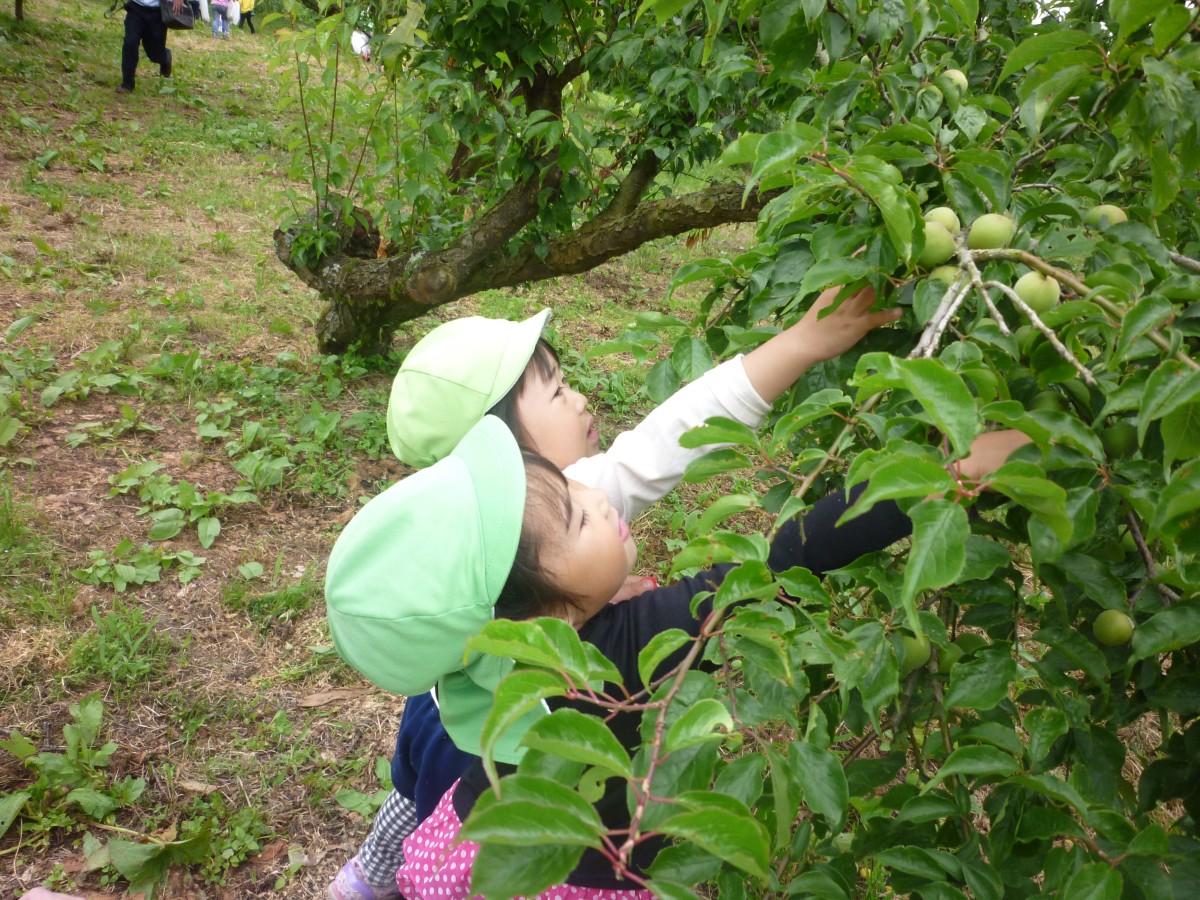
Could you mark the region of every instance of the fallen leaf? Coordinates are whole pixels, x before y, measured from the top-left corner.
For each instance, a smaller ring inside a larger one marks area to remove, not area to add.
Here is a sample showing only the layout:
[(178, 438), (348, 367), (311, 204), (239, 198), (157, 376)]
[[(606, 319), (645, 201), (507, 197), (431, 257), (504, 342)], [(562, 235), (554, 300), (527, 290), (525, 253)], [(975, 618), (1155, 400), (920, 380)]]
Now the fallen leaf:
[(178, 787), (185, 792), (206, 795), (214, 792), (218, 790), (217, 786), (197, 781), (185, 780), (177, 783)]
[(365, 688), (355, 688), (353, 689), (338, 689), (320, 692), (306, 696), (299, 701), (298, 706), (302, 708), (308, 708), (326, 705), (330, 703), (356, 699), (369, 691)]

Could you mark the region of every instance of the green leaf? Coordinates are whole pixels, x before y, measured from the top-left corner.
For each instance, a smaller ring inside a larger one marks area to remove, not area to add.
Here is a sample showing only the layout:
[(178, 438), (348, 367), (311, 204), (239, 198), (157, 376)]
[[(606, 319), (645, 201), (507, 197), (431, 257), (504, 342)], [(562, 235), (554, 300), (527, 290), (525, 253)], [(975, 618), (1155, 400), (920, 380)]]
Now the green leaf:
[(905, 569), (901, 600), (911, 629), (918, 635), (922, 633), (916, 610), (915, 598), (922, 591), (951, 584), (958, 578), (965, 564), (965, 543), (970, 530), (966, 512), (963, 508), (947, 500), (935, 499), (918, 504), (909, 513), (913, 526), (912, 544)]
[(735, 813), (727, 809), (713, 807), (700, 811), (674, 814), (662, 823), (658, 830), (668, 835), (695, 843), (703, 849), (733, 866), (764, 881), (769, 878), (769, 838), (765, 828), (752, 816)]
[(760, 504), (760, 498), (754, 494), (727, 494), (719, 497), (710, 504), (693, 524), (689, 526), (689, 534), (693, 536), (706, 534), (726, 519), (750, 509), (757, 508)]
[(975, 776), (1002, 777), (1014, 774), (1020, 770), (1019, 763), (1009, 754), (992, 746), (965, 746), (957, 749), (949, 755), (933, 779), (922, 788), (922, 792), (928, 791), (950, 776)]
[(206, 549), (210, 548), (213, 543), (219, 535), (221, 531), (221, 525), (219, 520), (214, 517), (203, 517), (197, 521), (196, 525), (198, 538), (202, 547)]
[(694, 539), (674, 557), (672, 574), (691, 568), (706, 568), (721, 563), (748, 560), (766, 561), (771, 546), (762, 535), (743, 535), (731, 532), (718, 531)]
[(713, 360), (711, 352), (705, 342), (689, 337), (684, 337), (677, 341), (672, 351), (670, 359), (673, 367), (683, 381), (692, 381), (709, 370), (713, 367)]
[(809, 267), (801, 280), (800, 292), (805, 295), (831, 286), (850, 284), (866, 276), (870, 271), (870, 267), (866, 261), (856, 257), (851, 258), (836, 258), (819, 260)]
[(650, 685), (655, 673), (666, 659), (693, 640), (692, 636), (681, 629), (673, 628), (655, 634), (639, 653), (638, 662), (639, 675), (643, 685)]
[(950, 684), (946, 696), (947, 707), (980, 710), (991, 709), (1008, 696), (1010, 686), (1018, 676), (1018, 664), (1009, 654), (1001, 652), (979, 653), (973, 658), (960, 661), (952, 669)]
[(18, 337), (32, 324), (37, 321), (37, 315), (29, 314), (21, 317), (12, 322), (8, 327), (5, 334), (5, 339), (6, 343), (11, 343)]
[(510, 900), (515, 897), (536, 897), (547, 888), (563, 883), (578, 864), (584, 848), (577, 845), (531, 844), (515, 852), (510, 845), (483, 843), (471, 869), (471, 895), (484, 895), (491, 900)]
[(725, 735), (736, 730), (732, 718), (723, 704), (714, 698), (704, 698), (695, 702), (670, 726), (665, 739), (664, 748), (666, 752), (672, 752), (706, 742), (723, 739)]
[(749, 447), (757, 447), (759, 442), (756, 433), (744, 424), (724, 417), (716, 416), (709, 418), (704, 425), (698, 426), (683, 433), (679, 439), (680, 447), (692, 449), (715, 444), (732, 444)]
[(1175, 360), (1167, 360), (1154, 371), (1147, 382), (1143, 402), (1138, 417), (1138, 434), (1139, 444), (1144, 444), (1147, 429), (1153, 420), (1164, 417), (1175, 409), (1200, 399), (1200, 371), (1192, 370)]
[(1200, 456), (1200, 401), (1195, 401), (1187, 405), (1178, 407), (1163, 417), (1161, 429), (1164, 447), (1164, 464), (1169, 467), (1177, 460), (1190, 460)]
[(816, 747), (806, 742), (796, 741), (790, 745), (790, 760), (806, 804), (813, 812), (824, 818), (834, 833), (839, 832), (845, 824), (849, 801), (848, 785), (840, 760), (830, 752)]
[[(567, 691), (567, 685), (560, 675), (549, 671), (523, 670), (511, 673), (503, 679), (496, 689), (493, 702), (481, 731), (480, 740), (486, 758), (492, 753), (497, 741), (534, 709), (540, 708), (545, 699), (552, 696), (563, 696)], [(494, 765), (489, 765), (489, 773), (495, 775)]]
[(148, 535), (149, 540), (162, 541), (170, 539), (179, 534), (186, 522), (183, 511), (177, 508), (170, 508), (150, 513), (153, 524)]
[(1035, 513), (1049, 526), (1064, 545), (1069, 541), (1074, 530), (1073, 522), (1066, 513), (1067, 505), (1066, 491), (1062, 487), (1047, 479), (1038, 467), (1024, 462), (1009, 462), (996, 471), (987, 481), (992, 489), (1009, 497), (1025, 508)]
[(904, 455), (885, 459), (881, 464), (871, 470), (868, 485), (851, 508), (846, 511), (838, 521), (839, 526), (867, 512), (878, 502), (911, 497), (921, 497), (944, 494), (954, 489), (955, 483), (944, 467), (928, 459)]
[(1084, 31), (1064, 30), (1054, 30), (1029, 38), (1016, 47), (1009, 56), (997, 80), (1001, 81), (1029, 65), (1063, 52), (1094, 43), (1094, 39)]
[(1055, 742), (1069, 731), (1069, 724), (1065, 713), (1053, 707), (1043, 706), (1033, 708), (1025, 715), (1024, 726), (1029, 738), (1027, 751), (1030, 761), (1036, 764), (1045, 759)]
[[(463, 826), (461, 835), (476, 842), (523, 848), (539, 844), (551, 844), (598, 848), (601, 844), (599, 836), (605, 830), (593, 811), (591, 820), (580, 817), (576, 809), (505, 796), (485, 806), (477, 806)], [(575, 793), (563, 788), (564, 795)]]
[(1158, 295), (1151, 295), (1143, 298), (1124, 313), (1121, 323), (1120, 333), (1113, 357), (1114, 361), (1123, 361), (1127, 359), (1138, 340), (1151, 330), (1171, 318), (1176, 312), (1170, 301)]
[(3, 837), (25, 804), (32, 796), (28, 791), (19, 791), (0, 797), (0, 839)]
[(1059, 896), (1073, 900), (1120, 900), (1123, 889), (1123, 878), (1118, 870), (1103, 862), (1085, 863), (1061, 889)]
[[(939, 360), (927, 359), (902, 360), (883, 353), (869, 353), (860, 358), (853, 381), (860, 389), (860, 394), (873, 393), (886, 387), (907, 389), (919, 403), (926, 414), (948, 437), (957, 456), (962, 457), (970, 453), (970, 447), (980, 428), (978, 412), (973, 398), (961, 376), (951, 371)], [(867, 374), (874, 369), (876, 374)]]
[(684, 483), (701, 483), (707, 481), (716, 475), (747, 468), (752, 465), (751, 460), (740, 452), (731, 448), (723, 448), (708, 452), (690, 462), (680, 480)]
[(1174, 606), (1157, 613), (1147, 621), (1137, 626), (1133, 634), (1131, 661), (1137, 661), (1192, 645), (1200, 640), (1200, 602)]
[(521, 742), (528, 747), (605, 770), (624, 778), (633, 779), (633, 773), (627, 752), (612, 732), (600, 719), (569, 708), (562, 708), (541, 719), (529, 728)]
[(1126, 42), (1132, 34), (1153, 21), (1164, 8), (1171, 5), (1172, 0), (1111, 0), (1110, 11), (1114, 21), (1118, 27), (1120, 43)]

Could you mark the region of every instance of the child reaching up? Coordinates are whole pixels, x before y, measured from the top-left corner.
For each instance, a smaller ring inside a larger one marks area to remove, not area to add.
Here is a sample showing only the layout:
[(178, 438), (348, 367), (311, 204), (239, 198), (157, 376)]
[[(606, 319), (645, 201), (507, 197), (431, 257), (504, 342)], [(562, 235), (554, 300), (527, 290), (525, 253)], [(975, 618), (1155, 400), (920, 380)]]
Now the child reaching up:
[[(396, 485), (369, 503), (346, 528), (331, 554), (326, 583), (329, 623), (339, 654), (372, 681), (388, 689), (438, 684), (442, 721), (459, 747), (477, 752), (493, 689), (512, 667), (495, 658), (467, 654), (467, 643), (491, 618), (561, 617), (613, 662), (631, 695), (643, 690), (638, 654), (660, 632), (675, 627), (696, 637), (712, 607), (711, 596), (692, 609), (693, 598), (718, 587), (733, 565), (720, 565), (626, 604), (608, 602), (632, 568), (637, 553), (627, 527), (603, 491), (568, 480), (553, 464), (533, 454), (522, 454), (510, 431), (490, 416), (470, 431), (450, 457)], [(477, 845), (457, 839), (461, 824), (489, 785), (477, 758), (404, 844), (405, 860), (397, 875), (400, 892), (408, 899), (467, 897)], [(840, 527), (833, 525), (849, 505), (840, 493), (819, 501), (804, 519), (784, 522), (772, 543), (768, 564), (775, 572), (803, 565), (820, 575), (869, 551), (881, 549), (908, 533), (911, 523), (894, 503), (882, 503)], [(561, 888), (540, 896), (648, 900), (651, 893), (614, 875), (612, 862), (589, 849)], [(977, 480), (1003, 462), (1014, 442), (1005, 437), (981, 442), (959, 468), (965, 478)], [(615, 832), (630, 825), (625, 783), (614, 778), (595, 807), (606, 827)], [(641, 713), (625, 711), (607, 719), (616, 737), (632, 753), (640, 744)], [(662, 844), (651, 839), (638, 844), (630, 870), (640, 878)], [(497, 746), (496, 757), (506, 774), (519, 759), (518, 732)], [(547, 710), (567, 707), (596, 712), (585, 700), (547, 699)], [(679, 664), (688, 651), (684, 647), (660, 664), (656, 677)]]
[[(870, 330), (898, 319), (900, 309), (872, 311), (876, 293), (869, 287), (846, 299), (830, 313), (839, 289), (825, 291), (800, 321), (747, 354), (725, 362), (679, 390), (631, 430), (618, 435), (606, 452), (599, 453), (599, 437), (584, 397), (566, 383), (556, 352), (542, 337), (549, 309), (521, 322), (472, 317), (441, 324), (412, 348), (395, 378), (387, 412), (389, 440), (394, 453), (407, 464), (421, 469), (445, 457), (466, 433), (489, 412), (503, 419), (524, 448), (538, 452), (576, 481), (605, 490), (617, 512), (627, 522), (674, 487), (690, 461), (712, 448), (681, 448), (678, 437), (713, 416), (724, 416), (754, 428), (761, 426), (774, 401), (814, 365), (849, 350)], [(373, 900), (396, 896), (393, 875), (402, 858), (402, 842), (471, 760), (457, 749), (441, 727), (435, 698), (425, 695), (407, 700), (392, 765), (396, 789), (384, 802), (360, 851), (342, 867), (328, 891), (335, 900)], [(631, 579), (618, 591), (618, 598), (630, 597), (653, 585), (653, 580)]]

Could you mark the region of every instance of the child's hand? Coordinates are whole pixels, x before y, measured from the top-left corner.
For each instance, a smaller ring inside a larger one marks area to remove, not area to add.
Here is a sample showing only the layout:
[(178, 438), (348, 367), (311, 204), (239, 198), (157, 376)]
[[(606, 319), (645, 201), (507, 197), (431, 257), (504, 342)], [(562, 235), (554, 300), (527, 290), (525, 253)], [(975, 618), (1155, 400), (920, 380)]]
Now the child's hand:
[(980, 434), (972, 443), (970, 453), (955, 463), (958, 473), (963, 479), (976, 482), (984, 479), (1005, 463), (1010, 455), (1020, 447), (1031, 442), (1031, 438), (1018, 430), (1009, 429)]
[(832, 287), (823, 292), (801, 320), (792, 329), (802, 332), (810, 345), (814, 362), (833, 359), (853, 347), (871, 330), (899, 319), (903, 310), (895, 308), (871, 312), (871, 307), (877, 298), (873, 288), (866, 287), (847, 299), (833, 312), (821, 318), (821, 314), (834, 303), (840, 288)]
[(897, 320), (903, 314), (899, 308), (870, 312), (875, 296), (874, 289), (867, 287), (845, 300), (838, 309), (821, 319), (819, 314), (831, 306), (841, 288), (835, 287), (824, 291), (800, 321), (754, 350), (743, 359), (744, 368), (752, 386), (765, 402), (772, 403), (814, 364), (836, 357), (855, 345), (870, 330)]
[(652, 576), (640, 576), (628, 575), (622, 587), (609, 603), (617, 603), (626, 601), (658, 587), (658, 581)]

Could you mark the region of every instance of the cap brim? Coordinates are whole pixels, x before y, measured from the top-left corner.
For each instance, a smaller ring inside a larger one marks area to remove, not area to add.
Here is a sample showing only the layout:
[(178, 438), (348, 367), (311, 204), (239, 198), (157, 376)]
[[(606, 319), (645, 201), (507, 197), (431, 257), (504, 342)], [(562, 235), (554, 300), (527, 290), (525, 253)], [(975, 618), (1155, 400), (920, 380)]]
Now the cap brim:
[(551, 310), (547, 308), (534, 315), (518, 323), (514, 323), (515, 330), (503, 355), (498, 375), (487, 403), (489, 409), (510, 392), (527, 367), (551, 315)]
[(497, 598), (511, 571), (520, 537), (525, 505), (525, 486), (524, 465), (520, 449), (508, 427), (498, 417), (487, 415), (465, 435), (451, 454), (463, 460), (470, 472), (478, 506), (477, 526), (480, 530), (479, 539), (484, 550), (486, 588), (489, 598)]

